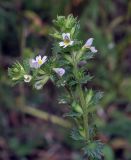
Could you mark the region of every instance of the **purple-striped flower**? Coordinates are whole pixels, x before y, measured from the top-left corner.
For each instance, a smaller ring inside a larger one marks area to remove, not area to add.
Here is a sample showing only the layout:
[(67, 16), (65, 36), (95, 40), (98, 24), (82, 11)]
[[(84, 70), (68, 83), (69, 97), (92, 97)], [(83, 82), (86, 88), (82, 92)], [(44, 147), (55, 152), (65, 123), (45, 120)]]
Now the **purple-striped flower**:
[(34, 59), (30, 59), (29, 64), (30, 62), (30, 67), (33, 68), (38, 69), (36, 68), (40, 68), (42, 64), (44, 64), (47, 60), (47, 56), (45, 56), (42, 58), (40, 54), (39, 56), (38, 56)]
[(65, 69), (61, 68), (53, 68), (53, 69), (61, 78), (65, 73)]
[(93, 45), (92, 47), (93, 39), (94, 38), (89, 38), (86, 42), (84, 46), (86, 48), (90, 49), (92, 51), (90, 52), (96, 53), (97, 51), (97, 50)]
[(70, 46), (73, 45), (74, 41), (72, 41), (70, 37), (70, 33), (64, 33), (62, 34), (63, 40), (63, 41), (58, 44), (63, 47), (64, 48), (65, 48), (70, 45)]

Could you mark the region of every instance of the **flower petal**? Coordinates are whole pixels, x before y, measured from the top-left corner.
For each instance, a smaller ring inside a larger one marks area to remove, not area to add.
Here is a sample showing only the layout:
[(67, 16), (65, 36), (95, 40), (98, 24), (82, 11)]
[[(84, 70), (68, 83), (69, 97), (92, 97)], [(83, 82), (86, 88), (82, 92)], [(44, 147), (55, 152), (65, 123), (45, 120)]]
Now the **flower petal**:
[(86, 47), (90, 47), (91, 46), (93, 42), (93, 38), (89, 38), (86, 42), (85, 45)]
[(59, 42), (59, 46), (64, 46), (65, 45), (64, 42)]
[(65, 69), (61, 68), (53, 68), (53, 69), (61, 78), (65, 73)]
[(39, 68), (38, 62), (34, 61), (31, 61), (30, 63), (30, 67), (33, 68), (37, 69), (38, 68)]
[(66, 33), (62, 33), (63, 41), (65, 39)]
[(64, 44), (63, 48), (67, 48), (66, 47), (70, 45), (68, 44), (64, 45), (66, 44)]
[(70, 38), (70, 33), (66, 33), (66, 35), (68, 38), (69, 40)]
[(36, 56), (36, 61), (39, 62), (37, 61), (41, 59), (41, 55), (37, 55), (39, 56)]
[(97, 49), (93, 46), (91, 47), (90, 48), (91, 52), (96, 53), (97, 51)]
[(42, 62), (45, 63), (47, 60), (47, 56), (45, 56), (42, 58)]
[(70, 45), (73, 45), (74, 41), (70, 41)]
[(68, 39), (70, 40), (70, 33), (64, 33), (62, 34), (63, 40)]
[(30, 59), (29, 62), (31, 68), (35, 68), (37, 62), (33, 59)]
[(40, 81), (37, 81), (34, 86), (37, 90), (38, 90), (42, 89), (43, 85)]

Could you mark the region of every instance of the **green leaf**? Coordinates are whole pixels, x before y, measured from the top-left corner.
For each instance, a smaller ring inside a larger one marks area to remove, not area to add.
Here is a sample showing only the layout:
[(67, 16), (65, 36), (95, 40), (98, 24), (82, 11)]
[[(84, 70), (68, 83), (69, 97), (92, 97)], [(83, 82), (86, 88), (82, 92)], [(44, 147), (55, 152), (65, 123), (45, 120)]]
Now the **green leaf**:
[(87, 60), (92, 59), (95, 55), (97, 53), (93, 53), (89, 51), (85, 53), (83, 53), (83, 55), (81, 59), (83, 60)]
[(23, 65), (18, 62), (17, 62), (13, 64), (11, 68), (8, 68), (8, 73), (10, 80), (11, 78), (12, 83), (16, 84), (23, 80), (24, 78), (24, 74), (25, 76), (26, 72), (23, 66), (21, 66)]
[(92, 100), (93, 104), (97, 104), (99, 101), (103, 96), (103, 92), (99, 91), (95, 93)]
[(88, 106), (91, 101), (93, 96), (93, 92), (91, 88), (90, 90), (87, 91), (86, 96), (86, 103)]
[(41, 88), (46, 84), (50, 77), (47, 75), (43, 75), (45, 76), (38, 77), (36, 83), (35, 81), (34, 87), (39, 90), (39, 89), (43, 89)]
[(93, 76), (87, 75), (86, 75), (82, 77), (80, 81), (82, 83), (87, 83), (87, 82), (92, 80)]
[(71, 135), (72, 139), (76, 140), (77, 141), (83, 141), (84, 139), (80, 134), (78, 129), (74, 128), (73, 130), (72, 128)]
[(104, 159), (107, 160), (115, 160), (114, 154), (112, 148), (110, 146), (106, 145), (105, 144), (103, 149)]
[(103, 145), (100, 141), (92, 141), (94, 142), (90, 142), (87, 144), (88, 145), (83, 148), (84, 154), (86, 156), (89, 158), (94, 159), (101, 160), (102, 159), (102, 155)]
[(74, 101), (71, 105), (71, 109), (75, 112), (82, 114), (83, 114), (83, 111), (81, 107), (78, 103)]
[(71, 56), (69, 55), (65, 55), (65, 59), (72, 64), (73, 64), (73, 60)]
[(55, 54), (57, 54), (61, 52), (61, 49), (57, 42), (55, 42), (53, 43), (52, 52)]

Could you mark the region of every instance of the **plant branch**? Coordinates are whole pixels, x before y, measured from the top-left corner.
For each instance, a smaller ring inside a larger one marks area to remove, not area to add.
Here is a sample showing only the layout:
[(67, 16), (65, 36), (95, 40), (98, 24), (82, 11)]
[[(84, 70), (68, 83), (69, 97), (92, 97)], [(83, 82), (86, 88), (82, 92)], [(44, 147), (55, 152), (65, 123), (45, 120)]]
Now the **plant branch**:
[(48, 113), (44, 111), (42, 111), (38, 109), (27, 106), (25, 107), (20, 108), (21, 111), (32, 116), (34, 116), (41, 119), (52, 122), (54, 124), (67, 128), (71, 128), (71, 123), (70, 122), (59, 117)]

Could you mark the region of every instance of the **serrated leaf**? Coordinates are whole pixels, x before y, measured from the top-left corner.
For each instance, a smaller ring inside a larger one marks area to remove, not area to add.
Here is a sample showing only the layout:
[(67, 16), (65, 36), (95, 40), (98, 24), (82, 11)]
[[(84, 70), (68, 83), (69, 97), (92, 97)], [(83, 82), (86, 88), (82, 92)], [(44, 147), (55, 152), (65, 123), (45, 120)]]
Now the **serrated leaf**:
[(76, 140), (77, 141), (81, 141), (85, 139), (80, 135), (80, 134), (78, 129), (74, 128), (73, 130), (72, 128), (71, 135), (72, 139)]
[(86, 83), (91, 80), (92, 80), (93, 76), (87, 75), (83, 77), (80, 82), (82, 83)]
[(73, 60), (71, 56), (67, 55), (65, 55), (65, 59), (71, 63), (72, 64), (73, 64)]
[(94, 142), (90, 142), (87, 144), (88, 145), (83, 148), (83, 149), (85, 156), (89, 157), (88, 158), (101, 160), (102, 158), (103, 153), (102, 152), (103, 148), (103, 144), (99, 141), (92, 141)]
[(97, 104), (99, 101), (103, 96), (103, 92), (99, 91), (98, 92), (97, 91), (93, 97), (93, 101), (92, 99), (93, 103), (93, 104)]
[(11, 80), (14, 84), (16, 84), (22, 81), (20, 80), (24, 80), (23, 79), (24, 74), (26, 74), (24, 67), (22, 65), (22, 63), (21, 65), (18, 61), (14, 63), (11, 68), (8, 68), (8, 74)]
[(54, 43), (52, 49), (53, 53), (56, 54), (61, 52), (61, 48), (59, 47), (58, 43)]
[(87, 93), (86, 96), (86, 103), (88, 106), (91, 101), (93, 96), (93, 92), (91, 88)]
[(88, 60), (93, 58), (95, 55), (95, 53), (93, 53), (89, 51), (89, 52), (82, 54), (84, 55), (83, 58), (84, 60)]
[(74, 101), (71, 105), (71, 107), (73, 111), (78, 113), (83, 114), (83, 111), (80, 105)]
[(70, 86), (76, 85), (78, 82), (75, 80), (71, 80), (69, 83)]

